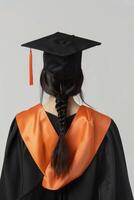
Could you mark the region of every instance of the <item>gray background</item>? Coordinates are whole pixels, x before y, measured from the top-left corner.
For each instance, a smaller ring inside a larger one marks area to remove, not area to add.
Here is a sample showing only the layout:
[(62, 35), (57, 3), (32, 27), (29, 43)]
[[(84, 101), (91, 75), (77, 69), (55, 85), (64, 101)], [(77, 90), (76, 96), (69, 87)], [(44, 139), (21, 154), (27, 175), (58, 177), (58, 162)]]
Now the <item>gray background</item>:
[[(134, 95), (133, 91), (134, 85), (134, 28), (134, 0), (107, 0), (95, 1), (87, 0), (80, 1), (72, 0), (58, 0), (54, 1), (50, 0), (27, 1), (27, 0), (20, 1), (14, 0), (9, 1), (5, 0), (0, 0), (0, 90), (1, 92), (0, 105), (0, 166), (2, 167), (5, 146), (10, 124), (17, 112), (19, 112), (40, 102), (40, 91), (39, 78), (43, 63), (41, 51), (33, 50), (34, 64), (34, 86), (30, 87), (28, 84), (28, 57), (29, 49), (20, 46), (20, 44), (32, 40), (37, 39), (46, 35), (59, 31), (77, 35), (102, 42), (102, 45), (83, 51), (82, 66), (85, 78), (82, 88), (84, 93), (85, 101), (99, 111), (109, 115), (114, 119), (118, 126), (123, 143), (131, 186), (134, 193), (134, 158), (133, 156), (134, 150)], [(76, 97), (76, 101), (80, 102), (80, 99)], [(47, 97), (46, 94), (44, 101)]]

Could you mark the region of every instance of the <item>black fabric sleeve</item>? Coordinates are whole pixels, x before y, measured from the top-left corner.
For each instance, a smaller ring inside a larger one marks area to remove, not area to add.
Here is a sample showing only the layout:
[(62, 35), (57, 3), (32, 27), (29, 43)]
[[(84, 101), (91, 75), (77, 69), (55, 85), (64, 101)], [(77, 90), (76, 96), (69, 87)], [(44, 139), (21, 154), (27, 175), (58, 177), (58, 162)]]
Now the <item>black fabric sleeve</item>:
[(21, 192), (22, 188), (22, 176), (23, 178), (22, 169), (22, 165), (21, 160), (22, 162), (21, 156), (22, 156), (20, 144), (20, 140), (18, 132), (18, 126), (17, 128), (16, 118), (14, 118), (10, 126), (5, 148), (3, 164), (1, 173), (0, 182), (0, 199), (3, 200), (15, 200)]
[(100, 149), (101, 149), (99, 157), (99, 184), (98, 188), (99, 192), (99, 200), (133, 200), (133, 196), (131, 188), (129, 179), (128, 172), (125, 155), (121, 138), (118, 127), (117, 126), (114, 120), (112, 120), (110, 126), (102, 144)]

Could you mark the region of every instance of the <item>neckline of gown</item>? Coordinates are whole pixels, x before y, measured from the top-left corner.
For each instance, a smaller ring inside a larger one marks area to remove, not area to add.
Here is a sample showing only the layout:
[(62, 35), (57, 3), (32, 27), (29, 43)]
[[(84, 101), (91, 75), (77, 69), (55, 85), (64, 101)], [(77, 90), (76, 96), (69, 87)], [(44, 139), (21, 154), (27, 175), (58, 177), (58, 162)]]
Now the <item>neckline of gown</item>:
[[(47, 114), (57, 119), (59, 119), (57, 118), (59, 117), (54, 114), (47, 111), (46, 112)], [(76, 114), (75, 112), (74, 114), (67, 116), (66, 115), (66, 119), (69, 119), (75, 116)]]
[[(59, 126), (59, 121), (58, 116), (57, 116), (54, 114), (47, 111), (46, 112), (46, 113), (48, 116), (51, 122), (53, 127), (54, 127), (55, 131), (58, 135), (59, 137), (59, 131), (60, 133)], [(66, 126), (67, 124), (66, 129), (66, 133), (68, 129), (71, 125), (71, 123), (76, 114), (77, 113), (75, 113), (71, 115), (66, 117), (66, 122), (67, 122)]]

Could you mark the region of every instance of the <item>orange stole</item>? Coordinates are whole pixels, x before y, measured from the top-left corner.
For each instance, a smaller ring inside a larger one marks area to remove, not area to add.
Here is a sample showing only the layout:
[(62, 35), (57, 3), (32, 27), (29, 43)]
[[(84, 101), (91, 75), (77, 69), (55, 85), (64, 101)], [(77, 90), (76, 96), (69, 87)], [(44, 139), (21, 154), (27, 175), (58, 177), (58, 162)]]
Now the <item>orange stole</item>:
[(34, 106), (17, 114), (16, 117), (18, 127), (23, 140), (36, 164), (44, 175), (42, 182), (42, 187), (53, 190), (59, 189), (78, 177), (83, 173), (90, 163), (95, 155), (109, 127), (111, 121), (110, 117), (99, 112), (91, 108), (81, 104), (65, 136), (68, 143), (71, 155), (72, 160), (71, 161), (71, 166), (70, 170), (66, 176), (58, 178), (54, 175), (54, 171), (50, 164), (50, 159), (55, 146), (57, 142), (59, 137), (49, 119), (42, 104), (38, 104)]

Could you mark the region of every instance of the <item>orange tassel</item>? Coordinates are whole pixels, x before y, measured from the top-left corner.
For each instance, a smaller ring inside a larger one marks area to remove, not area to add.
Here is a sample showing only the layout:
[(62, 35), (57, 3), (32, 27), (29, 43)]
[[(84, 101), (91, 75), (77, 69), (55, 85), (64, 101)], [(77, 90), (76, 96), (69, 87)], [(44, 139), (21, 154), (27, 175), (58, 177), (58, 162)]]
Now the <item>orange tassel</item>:
[(29, 56), (29, 85), (33, 85), (33, 68), (32, 63), (33, 65), (32, 60), (32, 49), (30, 49)]

